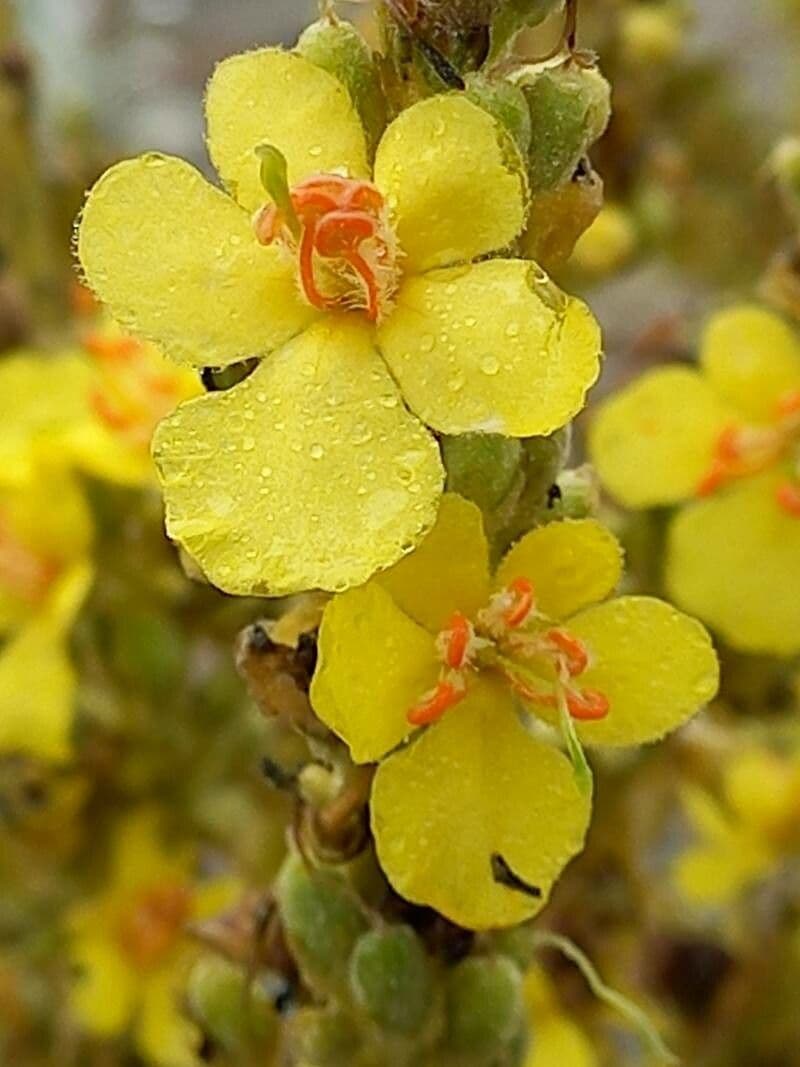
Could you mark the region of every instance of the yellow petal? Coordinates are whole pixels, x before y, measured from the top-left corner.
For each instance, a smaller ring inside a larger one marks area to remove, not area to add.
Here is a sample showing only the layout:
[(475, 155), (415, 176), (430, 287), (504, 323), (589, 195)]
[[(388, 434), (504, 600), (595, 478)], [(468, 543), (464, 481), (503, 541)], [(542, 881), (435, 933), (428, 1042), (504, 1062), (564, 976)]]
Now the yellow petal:
[(94, 571), (88, 560), (80, 560), (70, 565), (57, 579), (48, 594), (42, 613), (52, 624), (56, 632), (65, 634), (73, 624), (86, 599), (94, 577)]
[(753, 305), (738, 305), (715, 315), (706, 326), (701, 349), (701, 361), (709, 384), (728, 403), (749, 420), (769, 420), (774, 417), (778, 401), (786, 394), (800, 389), (800, 340), (784, 320), (769, 310)]
[(436, 633), (445, 627), (453, 612), (459, 610), (471, 619), (487, 604), (490, 592), (489, 577), (489, 552), (480, 508), (456, 494), (448, 493), (443, 496), (435, 526), (415, 550), (376, 579), (391, 595), (400, 608), (432, 633)]
[(728, 904), (750, 884), (767, 874), (773, 862), (772, 858), (756, 840), (739, 835), (734, 837), (725, 845), (702, 846), (689, 849), (678, 858), (673, 869), (673, 876), (680, 890), (686, 898), (700, 905), (717, 905)]
[(331, 600), (325, 610), (319, 636), (319, 658), (311, 689), (311, 701), (318, 716), (349, 745), (353, 759), (358, 763), (376, 761), (409, 735), (413, 728), (407, 721), (407, 713), (435, 683), (439, 668), (432, 636), (409, 618), (394, 602), (389, 594), (374, 581), (361, 588), (352, 590)]
[(241, 880), (232, 876), (224, 876), (210, 879), (200, 882), (195, 885), (192, 897), (193, 903), (192, 912), (194, 920), (215, 917), (233, 906), (244, 895), (245, 887)]
[(386, 131), (378, 147), (375, 162), (375, 182), (387, 198), (407, 267), (412, 273), (466, 261), (510, 245), (524, 227), (527, 204), (527, 192), (524, 163), (509, 134), (492, 116), (460, 94), (432, 96), (403, 111)]
[(85, 423), (69, 434), (67, 446), (71, 457), (79, 468), (94, 477), (120, 485), (135, 488), (152, 484), (156, 478), (155, 469), (148, 449), (132, 446), (113, 433), (97, 419)]
[(111, 861), (111, 883), (115, 892), (126, 894), (151, 886), (163, 883), (175, 883), (182, 884), (188, 881), (193, 863), (193, 850), (185, 844), (176, 845), (163, 837), (162, 819), (157, 807), (147, 805), (133, 810), (121, 820), (116, 830)]
[(70, 994), (70, 1005), (82, 1026), (94, 1033), (106, 1036), (116, 1035), (125, 1030), (131, 1019), (138, 993), (137, 977), (128, 965), (113, 941), (90, 930), (74, 939), (70, 952), (70, 959), (76, 975)]
[(201, 1040), (200, 1031), (190, 1020), (182, 1008), (186, 992), (186, 968), (181, 965), (173, 965), (148, 975), (143, 985), (141, 1004), (134, 1035), (137, 1048), (146, 1062), (161, 1067), (199, 1067), (201, 1061), (197, 1054)]
[(800, 651), (800, 520), (785, 513), (775, 502), (775, 492), (783, 476), (778, 470), (741, 481), (707, 499), (688, 506), (674, 518), (669, 531), (666, 570), (667, 589), (671, 598), (714, 628), (733, 646), (744, 651), (789, 655)]
[(710, 638), (701, 624), (657, 598), (635, 596), (619, 598), (588, 609), (569, 621), (568, 630), (586, 643), (590, 654), (590, 666), (579, 678), (580, 686), (604, 693), (610, 702), (610, 711), (605, 719), (577, 724), (581, 739), (589, 744), (632, 745), (656, 740), (680, 725), (715, 696), (718, 686), (718, 663)]
[(378, 569), (393, 564), (422, 538), (434, 521), (444, 477), (435, 439), (404, 409), (395, 386), (373, 347), (371, 331), (354, 316), (329, 316), (268, 360), (235, 388), (187, 402), (161, 424), (154, 437), (154, 453), (165, 491), (168, 533), (192, 555), (214, 584), (230, 593), (281, 595), (316, 587), (337, 591), (364, 582)]
[(4, 397), (2, 418), (0, 422), (0, 485), (30, 481), (38, 455), (48, 451), (57, 456), (64, 435), (87, 417), (87, 397), (91, 374), (83, 359), (76, 355), (44, 356), (26, 352), (5, 356), (0, 365), (0, 396)]
[(231, 199), (208, 183), (195, 168), (176, 158), (151, 154), (119, 163), (106, 172), (90, 192), (79, 224), (78, 253), (88, 283), (122, 326), (155, 342), (173, 359), (199, 366), (221, 366), (275, 349), (303, 329), (317, 314), (299, 298), (293, 264), (275, 247), (264, 247), (256, 241), (249, 216)]
[(681, 800), (688, 820), (697, 836), (717, 845), (728, 844), (734, 831), (730, 817), (715, 799), (704, 789), (690, 785), (684, 785), (680, 792)]
[(598, 1067), (599, 1061), (592, 1045), (579, 1026), (563, 1015), (552, 1015), (539, 1020), (534, 1013), (531, 1020), (532, 1034), (532, 1044), (523, 1067)]
[(209, 154), (227, 188), (249, 212), (257, 208), (269, 199), (260, 181), (260, 162), (253, 149), (266, 142), (278, 148), (287, 159), (290, 186), (313, 174), (345, 170), (353, 177), (369, 177), (365, 133), (346, 89), (337, 78), (298, 55), (270, 48), (231, 56), (217, 66), (207, 87), (206, 108)]
[(76, 679), (61, 636), (47, 619), (32, 621), (0, 650), (0, 752), (22, 752), (49, 761), (59, 762), (67, 758), (70, 752), (70, 733), (73, 717)]
[[(569, 762), (558, 749), (531, 737), (518, 722), (506, 692), (481, 684), (459, 705), (407, 747), (387, 758), (377, 769), (372, 794), (372, 824), (380, 863), (395, 889), (409, 901), (433, 907), (459, 925), (475, 929), (517, 924), (542, 909), (552, 885), (568, 861), (581, 849), (590, 813), (590, 799), (579, 791)], [(492, 855), (500, 855), (515, 875), (541, 891), (540, 899), (497, 883), (492, 877)]]
[(398, 293), (396, 307), (379, 330), (379, 345), (412, 410), (435, 429), (450, 435), (477, 430), (516, 436), (547, 435), (562, 426), (579, 411), (599, 372), (600, 334), (596, 321), (583, 303), (560, 294), (535, 265), (519, 260), (493, 260), (407, 279)]
[(727, 802), (733, 812), (757, 835), (761, 833), (768, 835), (794, 823), (797, 804), (797, 788), (796, 771), (792, 763), (765, 749), (750, 749), (734, 753), (724, 769), (724, 791)]
[(699, 373), (686, 367), (668, 366), (651, 371), (601, 405), (589, 427), (589, 452), (602, 481), (611, 493), (628, 507), (642, 508), (675, 503), (693, 495), (709, 467), (718, 435), (731, 422), (732, 412), (724, 406)]
[(537, 608), (551, 619), (562, 619), (589, 605), (602, 600), (612, 592), (620, 579), (622, 568), (622, 551), (615, 537), (599, 523), (591, 519), (549, 523), (530, 532), (514, 545), (501, 562), (496, 575), (496, 586), (508, 586), (515, 578), (524, 577), (532, 581)]

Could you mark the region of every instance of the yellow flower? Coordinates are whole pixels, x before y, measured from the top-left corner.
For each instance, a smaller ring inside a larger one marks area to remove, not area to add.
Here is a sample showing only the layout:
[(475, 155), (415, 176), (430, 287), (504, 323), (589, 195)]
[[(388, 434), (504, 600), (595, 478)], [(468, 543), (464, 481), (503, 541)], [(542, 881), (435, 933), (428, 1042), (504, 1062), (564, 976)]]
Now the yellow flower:
[(0, 649), (0, 752), (24, 752), (48, 760), (63, 760), (69, 755), (69, 737), (73, 714), (76, 680), (67, 649), (68, 632), (89, 589), (92, 573), (88, 557), (92, 535), (91, 517), (81, 489), (72, 476), (58, 467), (41, 466), (32, 472), (27, 454), (21, 461), (27, 480), (20, 482), (13, 463), (9, 469), (14, 484), (4, 484), (0, 475), (0, 641), (6, 640)]
[(196, 1054), (200, 1036), (194, 1025), (180, 1011), (186, 976), (197, 953), (185, 932), (185, 923), (219, 912), (234, 899), (238, 888), (233, 880), (220, 878), (203, 883), (195, 881), (196, 858), (193, 849), (184, 845), (167, 847), (160, 834), (158, 812), (147, 807), (133, 812), (120, 824), (114, 844), (107, 885), (99, 895), (76, 908), (70, 916), (71, 958), (77, 973), (71, 996), (72, 1009), (84, 1027), (99, 1035), (112, 1036), (131, 1030), (139, 1053), (146, 1061), (164, 1067), (195, 1067), (200, 1061)]
[(594, 222), (579, 238), (570, 259), (570, 265), (589, 274), (598, 275), (608, 274), (624, 265), (631, 257), (636, 247), (637, 237), (634, 223), (629, 212), (619, 204), (607, 203), (603, 207)]
[(524, 228), (527, 206), (523, 159), (494, 118), (458, 93), (427, 99), (404, 111), (385, 131), (370, 169), (365, 133), (344, 84), (295, 53), (266, 49), (231, 57), (216, 68), (206, 98), (209, 151), (230, 197), (181, 160), (153, 154), (120, 163), (102, 177), (86, 201), (77, 244), (86, 279), (123, 327), (148, 338), (179, 362), (221, 367), (259, 356), (258, 367), (240, 385), (184, 403), (157, 431), (153, 449), (165, 491), (168, 532), (194, 557), (212, 582), (232, 594), (284, 594), (311, 587), (342, 590), (393, 563), (417, 543), (434, 522), (444, 477), (436, 441), (424, 424), (448, 434), (480, 430), (523, 436), (550, 433), (579, 411), (599, 369), (599, 329), (585, 305), (562, 295), (532, 262), (486, 255), (508, 248)]
[(727, 904), (748, 887), (776, 870), (787, 856), (796, 852), (800, 841), (797, 818), (800, 814), (800, 755), (780, 756), (763, 748), (748, 748), (732, 756), (725, 764), (722, 775), (722, 804), (700, 786), (685, 786), (682, 791), (685, 810), (699, 841), (680, 856), (675, 866), (676, 883), (688, 898), (700, 904)]
[[(579, 738), (589, 744), (620, 746), (652, 741), (682, 723), (717, 691), (717, 663), (709, 638), (701, 625), (652, 597), (607, 599), (621, 575), (620, 547), (610, 533), (593, 520), (567, 521), (534, 529), (511, 548), (492, 579), (479, 509), (456, 495), (444, 496), (436, 526), (416, 551), (364, 586), (335, 597), (325, 609), (319, 637), (319, 662), (310, 694), (318, 716), (348, 743), (355, 762), (382, 761), (374, 777), (371, 811), (379, 861), (398, 892), (414, 902), (430, 905), (461, 925), (477, 928), (514, 924), (538, 912), (565, 863), (581, 848), (591, 803), (566, 757), (551, 743), (524, 728), (513, 697), (522, 701), (526, 721), (558, 724), (575, 754)], [(404, 745), (416, 728), (430, 726)]]
[(601, 406), (590, 432), (590, 449), (602, 481), (623, 504), (635, 508), (684, 504), (670, 523), (665, 571), (668, 593), (678, 603), (717, 629), (731, 645), (746, 651), (791, 654), (800, 651), (800, 340), (778, 316), (759, 307), (742, 305), (715, 315), (705, 331), (698, 370), (674, 365), (653, 370)]
[(540, 967), (534, 966), (526, 973), (523, 986), (523, 993), (530, 1020), (532, 1038), (530, 1048), (523, 1067), (598, 1067), (599, 1060), (590, 1042), (581, 1029), (561, 1008), (554, 991), (545, 973)]

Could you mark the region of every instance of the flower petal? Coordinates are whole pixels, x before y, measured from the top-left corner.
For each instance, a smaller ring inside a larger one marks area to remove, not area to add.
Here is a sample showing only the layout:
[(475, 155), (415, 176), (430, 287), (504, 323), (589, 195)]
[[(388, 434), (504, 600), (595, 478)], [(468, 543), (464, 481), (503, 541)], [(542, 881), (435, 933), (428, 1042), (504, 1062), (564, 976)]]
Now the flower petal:
[(188, 401), (160, 425), (154, 438), (154, 454), (165, 491), (168, 534), (188, 550), (215, 585), (230, 593), (279, 595), (315, 588), (339, 590), (365, 582), (376, 570), (390, 565), (415, 545), (434, 522), (444, 476), (435, 439), (404, 409), (397, 390), (374, 349), (371, 331), (354, 316), (329, 316), (280, 351), (235, 388)]
[(774, 857), (755, 839), (737, 833), (725, 844), (700, 845), (690, 848), (677, 858), (673, 868), (673, 876), (682, 894), (688, 899), (699, 905), (727, 905), (750, 884), (768, 873)]
[(578, 724), (578, 732), (585, 743), (619, 746), (639, 744), (655, 740), (678, 727), (715, 696), (718, 686), (719, 671), (717, 659), (708, 634), (699, 622), (679, 612), (663, 601), (651, 597), (627, 596), (588, 609), (570, 620), (569, 631), (587, 644), (591, 664), (579, 679), (581, 687), (602, 692), (610, 701), (610, 711), (605, 719)]
[(589, 434), (590, 455), (604, 484), (616, 498), (629, 507), (642, 508), (675, 503), (693, 495), (709, 467), (718, 436), (735, 415), (725, 407), (700, 374), (686, 367), (666, 366), (651, 371), (601, 405), (590, 425)]
[(209, 184), (195, 168), (176, 158), (152, 154), (119, 163), (107, 171), (90, 192), (80, 222), (77, 249), (87, 282), (122, 326), (159, 344), (170, 358), (198, 366), (221, 366), (275, 349), (303, 329), (317, 315), (298, 295), (293, 263), (276, 247), (263, 247), (256, 240), (248, 215), (223, 193)]
[(524, 261), (498, 259), (409, 278), (400, 288), (395, 309), (379, 329), (379, 346), (411, 409), (436, 430), (449, 434), (479, 431), (518, 436), (546, 435), (561, 427), (582, 408), (587, 390), (595, 381), (599, 372), (600, 334), (596, 321), (583, 303), (560, 294), (535, 265)]
[(709, 384), (728, 403), (747, 419), (756, 421), (769, 420), (775, 416), (778, 401), (786, 394), (800, 389), (800, 340), (783, 319), (769, 310), (753, 305), (739, 305), (714, 315), (706, 327), (701, 348), (701, 361)]
[(269, 199), (260, 181), (260, 162), (253, 149), (264, 142), (274, 145), (287, 159), (289, 184), (293, 185), (312, 174), (347, 171), (352, 177), (369, 177), (364, 129), (345, 87), (337, 78), (295, 53), (268, 48), (231, 56), (216, 67), (207, 88), (206, 109), (209, 154), (226, 187), (249, 213)]
[[(591, 800), (578, 790), (570, 763), (557, 748), (533, 738), (521, 726), (504, 691), (480, 683), (465, 700), (410, 745), (387, 758), (377, 769), (372, 794), (372, 824), (380, 863), (395, 889), (409, 901), (433, 907), (457, 924), (475, 929), (516, 924), (536, 914), (545, 904), (550, 888), (570, 858), (580, 850), (590, 814)], [(514, 874), (542, 893), (540, 897), (498, 883), (493, 876), (492, 856), (500, 856)]]
[(435, 683), (438, 671), (433, 638), (405, 614), (394, 602), (389, 594), (374, 581), (334, 598), (326, 607), (319, 635), (319, 658), (311, 689), (311, 702), (318, 716), (350, 746), (352, 758), (359, 763), (375, 761), (406, 738), (413, 730), (406, 717), (408, 712)]
[(375, 579), (391, 594), (398, 607), (434, 634), (444, 628), (454, 611), (459, 610), (471, 619), (487, 603), (490, 591), (489, 576), (489, 552), (480, 509), (457, 494), (449, 493), (443, 496), (435, 526), (416, 549)]
[(578, 1025), (565, 1015), (550, 1015), (540, 1020), (534, 1014), (531, 1020), (532, 1034), (532, 1044), (523, 1067), (598, 1067), (599, 1062), (593, 1046)]
[(48, 619), (32, 621), (4, 646), (0, 654), (0, 752), (22, 752), (48, 761), (59, 762), (69, 757), (76, 681), (61, 635)]
[(733, 646), (744, 651), (789, 655), (800, 651), (800, 521), (784, 512), (775, 502), (775, 493), (783, 475), (777, 470), (743, 480), (705, 500), (692, 504), (674, 517), (669, 530), (666, 563), (666, 579), (669, 596), (688, 611), (693, 612), (721, 634)]
[(158, 1067), (200, 1067), (202, 1061), (198, 1054), (202, 1036), (199, 1029), (188, 1017), (181, 1008), (186, 994), (188, 955), (185, 967), (180, 960), (149, 975), (143, 987), (141, 1005), (135, 1029), (135, 1043), (145, 1061)]
[(523, 229), (527, 207), (527, 186), (524, 163), (509, 134), (492, 116), (462, 95), (450, 94), (424, 99), (401, 113), (388, 127), (378, 147), (375, 162), (375, 182), (387, 198), (407, 265), (412, 273), (466, 261), (510, 245)]
[(184, 844), (178, 846), (163, 839), (162, 817), (157, 807), (146, 805), (132, 810), (118, 825), (113, 843), (111, 883), (113, 890), (124, 897), (143, 888), (166, 883), (182, 884), (188, 882), (194, 859), (193, 849)]
[(128, 1025), (132, 1017), (138, 990), (136, 976), (111, 940), (88, 930), (74, 939), (70, 952), (71, 962), (76, 972), (75, 981), (70, 991), (71, 1008), (84, 1027), (93, 1033), (110, 1036), (121, 1033)]
[(508, 586), (515, 578), (526, 577), (533, 583), (537, 609), (552, 619), (562, 619), (589, 605), (605, 599), (616, 587), (622, 572), (622, 550), (614, 535), (594, 519), (582, 519), (551, 523), (531, 531), (512, 547), (500, 564), (495, 579), (497, 587)]

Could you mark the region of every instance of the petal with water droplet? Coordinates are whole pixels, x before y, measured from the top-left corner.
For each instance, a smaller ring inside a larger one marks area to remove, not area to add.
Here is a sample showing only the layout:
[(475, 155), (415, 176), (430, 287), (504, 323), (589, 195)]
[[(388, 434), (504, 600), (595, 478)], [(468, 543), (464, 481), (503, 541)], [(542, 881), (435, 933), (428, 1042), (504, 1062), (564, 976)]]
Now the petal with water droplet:
[[(443, 471), (436, 441), (402, 404), (388, 405), (386, 399), (397, 396), (396, 388), (373, 347), (372, 330), (355, 316), (328, 316), (267, 360), (235, 388), (188, 401), (158, 427), (154, 440), (154, 454), (164, 488), (169, 535), (187, 549), (215, 585), (230, 593), (280, 595), (315, 588), (339, 591), (362, 582), (412, 549), (432, 526), (442, 489)], [(362, 422), (372, 427), (372, 439), (361, 445), (353, 444), (353, 429)]]
[(106, 172), (90, 193), (79, 224), (78, 253), (88, 283), (123, 327), (157, 342), (171, 358), (198, 366), (220, 366), (271, 351), (304, 329), (318, 314), (299, 297), (293, 264), (275, 247), (264, 247), (256, 241), (248, 215), (230, 198), (209, 184), (195, 168), (177, 158), (149, 155), (119, 163)]
[(401, 113), (387, 129), (378, 147), (375, 163), (375, 182), (386, 196), (408, 268), (413, 272), (464, 262), (510, 245), (524, 227), (527, 204), (527, 192), (524, 163), (509, 134), (493, 117), (462, 95), (441, 95), (419, 102)]
[[(405, 280), (398, 294), (396, 306), (378, 331), (379, 346), (409, 405), (423, 421), (442, 433), (493, 432), (518, 437), (548, 434), (563, 426), (582, 408), (587, 391), (599, 374), (600, 334), (597, 323), (584, 303), (561, 293), (535, 265), (524, 261), (496, 259), (464, 267), (441, 270)], [(464, 386), (455, 392), (447, 387), (456, 374), (463, 378)]]
[(289, 184), (293, 185), (313, 174), (347, 171), (351, 177), (369, 177), (364, 129), (344, 85), (335, 77), (299, 55), (272, 47), (231, 56), (218, 64), (208, 84), (206, 103), (209, 153), (225, 185), (248, 211), (253, 211), (269, 199), (260, 181), (260, 162), (253, 149), (265, 142), (278, 148), (287, 160)]
[[(457, 924), (476, 930), (517, 924), (540, 911), (564, 865), (581, 849), (592, 801), (578, 789), (570, 763), (558, 749), (529, 735), (518, 721), (505, 690), (480, 682), (465, 700), (406, 747), (388, 757), (376, 770), (370, 811), (379, 860), (392, 885), (407, 900), (432, 907)], [(493, 874), (492, 856), (500, 856), (512, 873), (529, 886), (530, 893), (498, 883)]]

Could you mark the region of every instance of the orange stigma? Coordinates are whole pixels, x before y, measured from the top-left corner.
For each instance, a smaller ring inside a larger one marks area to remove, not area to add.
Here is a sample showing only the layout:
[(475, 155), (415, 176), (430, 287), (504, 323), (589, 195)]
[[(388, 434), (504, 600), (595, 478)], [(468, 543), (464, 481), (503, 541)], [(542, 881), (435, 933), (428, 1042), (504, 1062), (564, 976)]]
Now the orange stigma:
[(435, 688), (408, 712), (407, 717), (408, 722), (416, 726), (430, 725), (442, 717), (444, 713), (459, 702), (466, 694), (466, 689), (458, 687), (452, 682), (443, 679), (438, 682)]
[[(397, 253), (392, 233), (387, 223), (384, 198), (371, 182), (334, 175), (319, 175), (308, 178), (291, 189), (288, 196), (295, 219), (289, 219), (275, 203), (267, 205), (256, 218), (255, 230), (258, 241), (266, 246), (278, 241), (297, 254), (301, 287), (308, 302), (321, 311), (350, 306), (363, 309), (370, 321), (377, 323), (395, 287)], [(292, 224), (300, 225), (298, 234)]]

